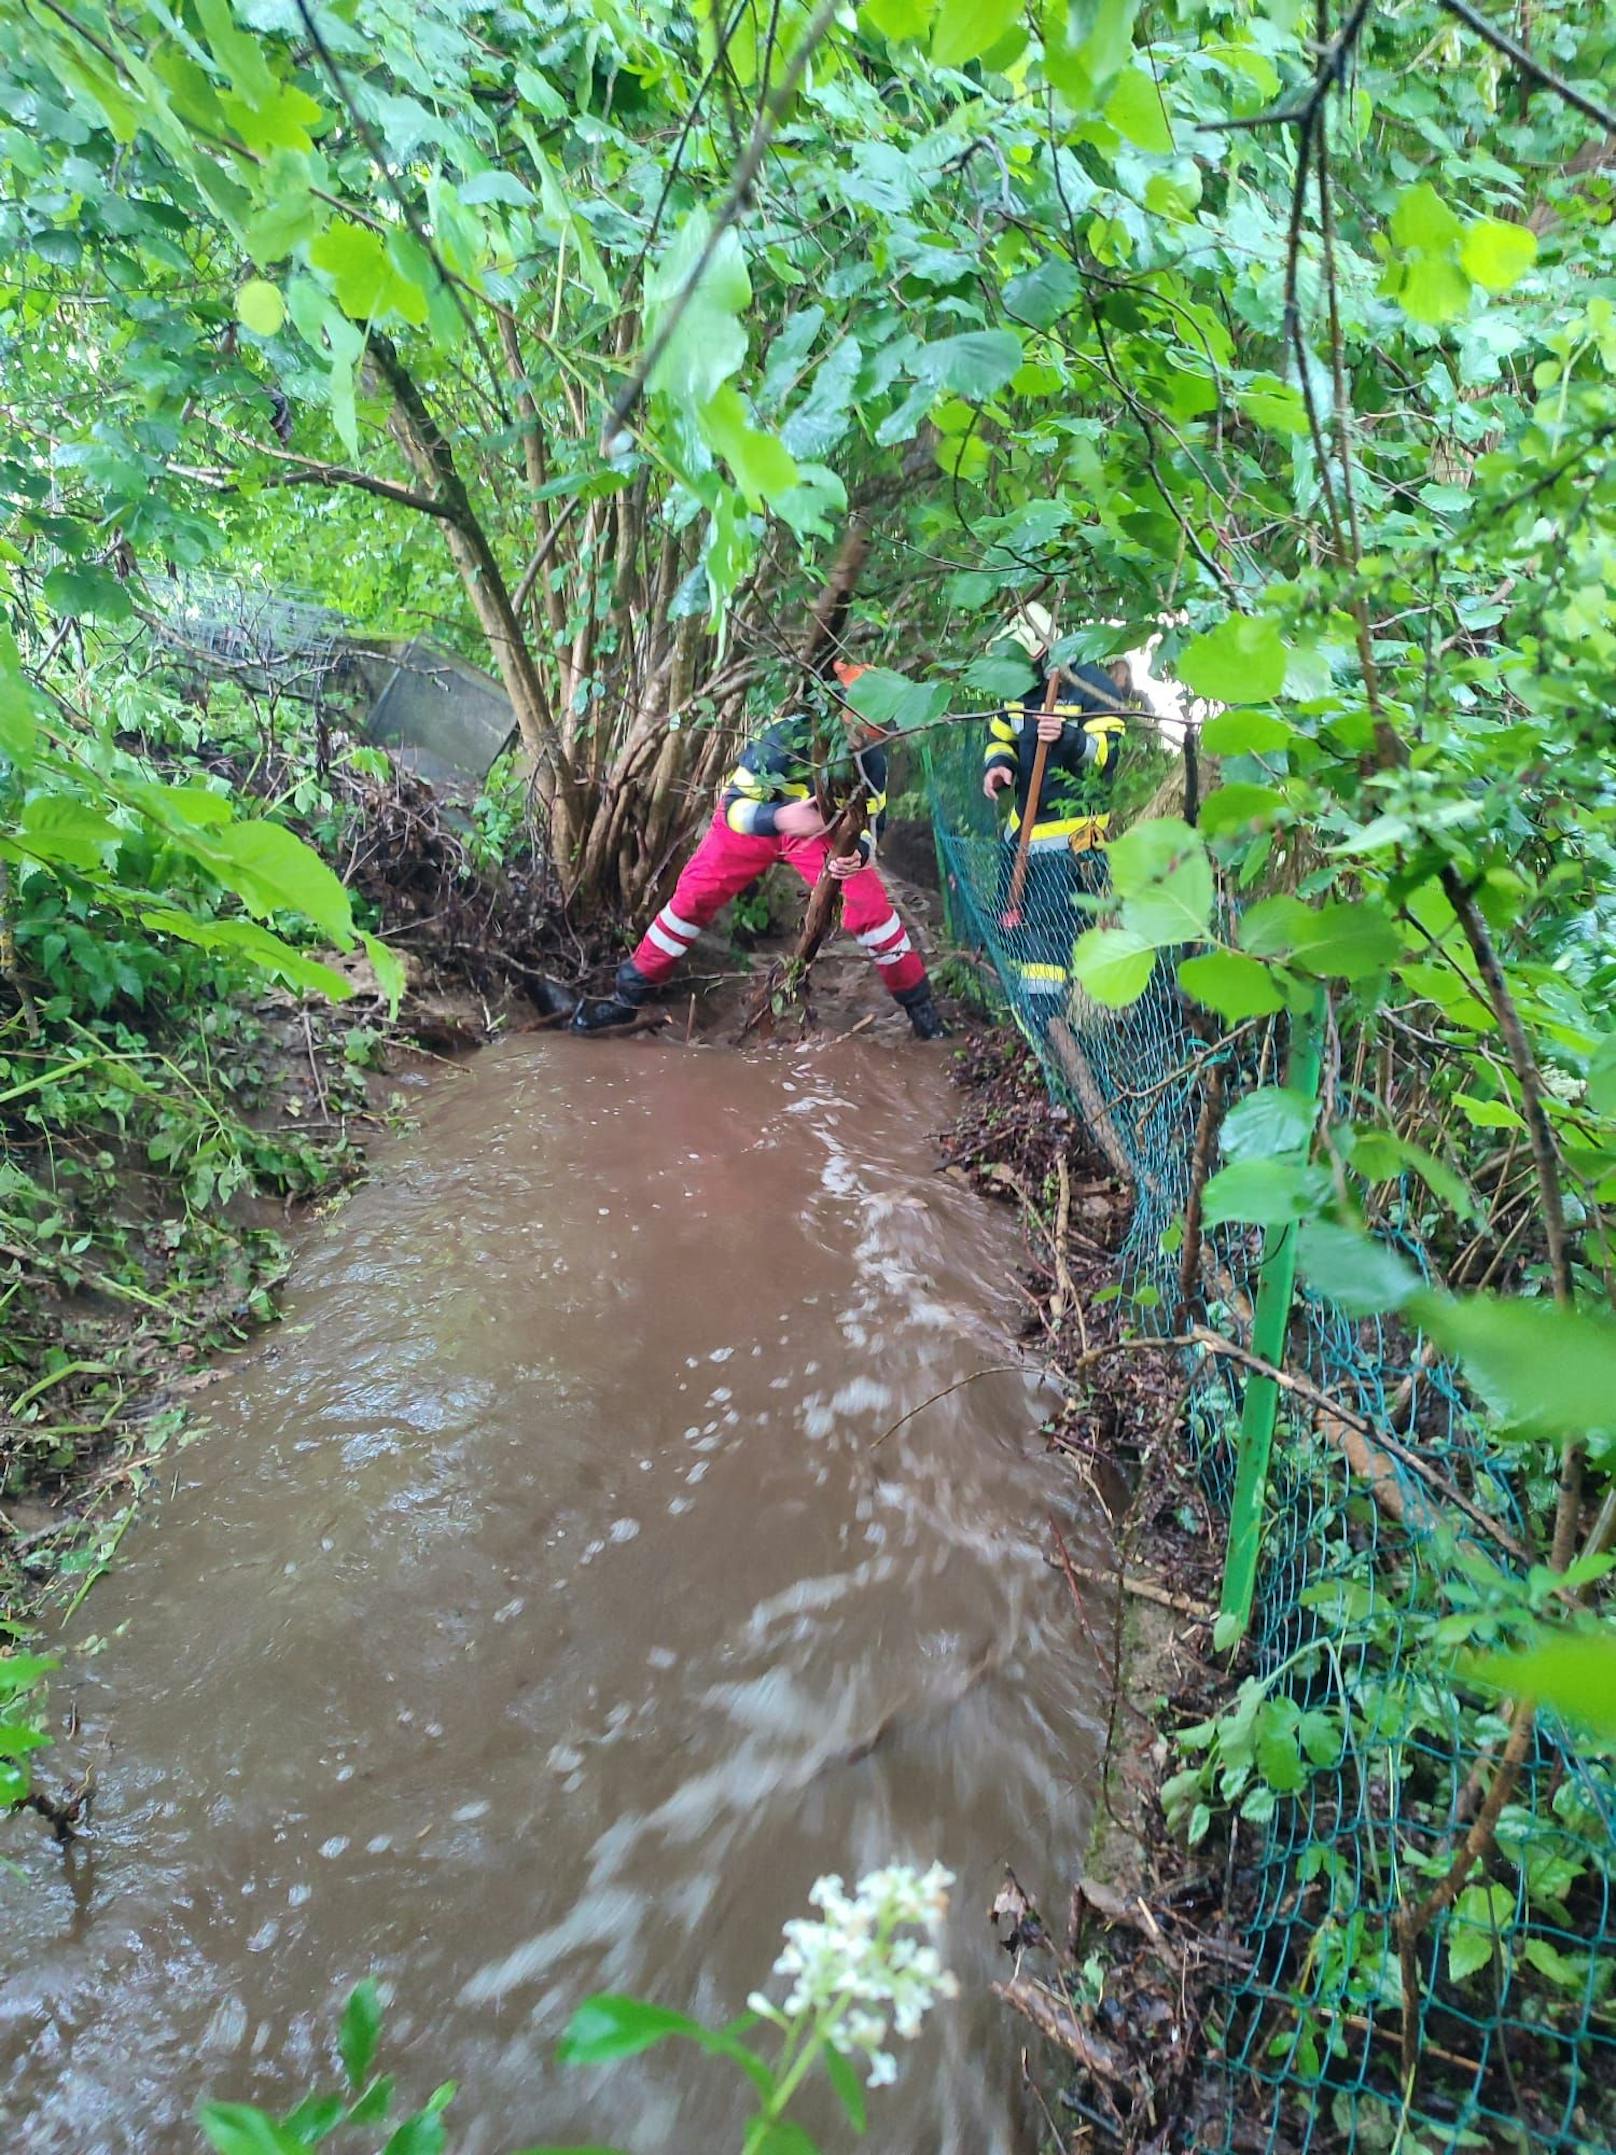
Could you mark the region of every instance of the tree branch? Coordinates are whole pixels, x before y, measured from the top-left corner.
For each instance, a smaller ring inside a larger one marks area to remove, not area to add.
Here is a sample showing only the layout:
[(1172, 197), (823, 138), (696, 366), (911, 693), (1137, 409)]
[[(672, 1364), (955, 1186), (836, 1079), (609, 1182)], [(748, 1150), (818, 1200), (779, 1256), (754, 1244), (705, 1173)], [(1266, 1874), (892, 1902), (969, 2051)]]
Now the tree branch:
[(780, 84), (763, 105), (726, 197), (700, 255), (630, 377), (615, 397), (601, 438), (609, 444), (627, 422), (715, 256), (723, 236), (740, 215), (765, 156), (774, 131), (796, 91), (812, 55), (839, 12), (841, 0), (822, 0), (802, 35)]
[(453, 511), (441, 500), (367, 473), (266, 445), (235, 429), (216, 421), (219, 430), (251, 451), (298, 468), (265, 483), (280, 486), (304, 483), (351, 487), (440, 520), (452, 521)]
[(1537, 60), (1529, 50), (1470, 6), (1467, 0), (1438, 0), (1441, 6), (1510, 60), (1527, 77), (1609, 131), (1616, 132), (1616, 109), (1601, 105), (1597, 100), (1576, 88)]

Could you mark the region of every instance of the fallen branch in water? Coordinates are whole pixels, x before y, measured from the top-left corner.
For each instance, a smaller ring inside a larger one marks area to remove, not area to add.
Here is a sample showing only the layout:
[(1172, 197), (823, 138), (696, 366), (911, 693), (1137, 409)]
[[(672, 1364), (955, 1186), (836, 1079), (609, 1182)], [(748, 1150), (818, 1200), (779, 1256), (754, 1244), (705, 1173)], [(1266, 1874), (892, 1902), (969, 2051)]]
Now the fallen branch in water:
[(1113, 1572), (1082, 1565), (1063, 1553), (1060, 1558), (1046, 1557), (1045, 1561), (1051, 1568), (1063, 1571), (1075, 1595), (1078, 1581), (1099, 1587), (1120, 1588), (1126, 1593), (1208, 1625), (1213, 1623), (1216, 1612), (1189, 1597), (1175, 1595), (1150, 1578), (1130, 1571)]
[(1019, 1974), (1006, 1983), (992, 1985), (994, 1993), (1029, 2020), (1039, 2031), (1071, 2055), (1086, 2071), (1116, 2087), (1136, 2093), (1134, 2077), (1118, 2049), (1083, 2026), (1067, 1999), (1043, 1985)]
[(868, 1452), (873, 1452), (907, 1422), (935, 1403), (982, 1377), (998, 1373), (1038, 1374), (1023, 1363), (988, 1366), (971, 1373), (934, 1393), (901, 1416), (879, 1435), (868, 1447)]

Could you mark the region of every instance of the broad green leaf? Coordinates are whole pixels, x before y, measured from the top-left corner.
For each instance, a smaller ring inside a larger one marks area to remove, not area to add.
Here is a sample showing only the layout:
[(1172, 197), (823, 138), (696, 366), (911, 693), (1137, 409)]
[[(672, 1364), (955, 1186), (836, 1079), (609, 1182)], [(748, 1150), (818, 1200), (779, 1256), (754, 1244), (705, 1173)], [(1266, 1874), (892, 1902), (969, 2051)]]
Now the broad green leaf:
[(1489, 292), (1500, 293), (1516, 283), (1535, 262), (1538, 249), (1536, 235), (1526, 226), (1488, 217), (1474, 221), (1466, 227), (1459, 245), (1459, 262), (1469, 278)]
[(339, 2027), (338, 2050), (351, 2090), (355, 2095), (368, 2083), (371, 2074), (381, 2031), (382, 2009), (379, 1987), (373, 1978), (365, 1978), (358, 1983), (348, 1997)]
[(1124, 903), (1124, 924), (1135, 936), (1158, 947), (1198, 940), (1206, 934), (1214, 896), (1214, 878), (1210, 860), (1198, 834), (1176, 818), (1156, 818), (1133, 825), (1109, 846), (1107, 858), (1113, 888)]
[(1305, 401), (1301, 392), (1295, 385), (1271, 376), (1253, 381), (1236, 393), (1236, 403), (1255, 423), (1270, 432), (1290, 437), (1306, 435), (1310, 430)]
[(1421, 1279), (1393, 1250), (1356, 1229), (1328, 1220), (1309, 1220), (1301, 1226), (1297, 1260), (1308, 1283), (1337, 1302), (1352, 1317), (1376, 1315), (1403, 1307), (1423, 1287)]
[(739, 490), (752, 509), (775, 504), (798, 483), (798, 465), (778, 437), (755, 426), (737, 389), (726, 383), (716, 392), (701, 414), (701, 426), (711, 446), (726, 460)]
[(1008, 330), (974, 330), (923, 345), (911, 364), (917, 379), (935, 389), (945, 390), (974, 403), (982, 402), (1004, 387), (1020, 367), (1023, 355), (1020, 339)]
[(1595, 1440), (1595, 1451), (1609, 1452), (1609, 1435), (1616, 1430), (1616, 1320), (1541, 1300), (1481, 1295), (1456, 1299), (1427, 1290), (1410, 1302), (1411, 1312), (1441, 1348), (1457, 1357), (1482, 1396), (1522, 1432), (1536, 1436)]
[[(751, 303), (751, 283), (740, 238), (732, 228), (721, 235), (710, 262), (680, 312), (671, 338), (650, 377), (650, 389), (666, 393), (679, 403), (704, 407), (746, 359), (747, 335), (740, 317)], [(711, 232), (711, 219), (702, 211), (691, 214), (646, 283), (646, 342), (653, 345), (689, 285)]]
[(275, 335), (284, 324), (286, 311), (282, 294), (276, 286), (263, 279), (250, 279), (242, 285), (237, 295), (237, 313), (244, 326), (257, 335), (268, 337)]
[(1298, 1732), (1304, 1752), (1315, 1767), (1328, 1767), (1337, 1763), (1341, 1755), (1343, 1736), (1341, 1720), (1335, 1712), (1324, 1709), (1310, 1709), (1302, 1713), (1298, 1725)]
[(1470, 309), (1471, 285), (1460, 268), (1446, 257), (1429, 253), (1410, 256), (1397, 275), (1393, 290), (1401, 306), (1413, 321), (1435, 327), (1460, 318)]
[(1208, 719), (1201, 730), (1200, 741), (1207, 753), (1218, 756), (1271, 753), (1286, 750), (1296, 737), (1295, 731), (1287, 722), (1270, 712), (1236, 709), (1219, 712)]
[(1270, 969), (1253, 958), (1227, 951), (1217, 951), (1185, 959), (1179, 966), (1178, 980), (1187, 994), (1231, 1023), (1280, 1011), (1286, 1000)]
[(447, 2144), (447, 2133), (441, 2117), (429, 2109), (403, 2121), (385, 2143), (383, 2155), (443, 2155)]
[(894, 43), (920, 38), (930, 26), (936, 11), (937, 0), (865, 0), (859, 11), (860, 21)]
[(130, 619), (133, 609), (128, 589), (110, 569), (88, 561), (56, 565), (45, 575), (42, 588), (45, 603), (55, 615), (73, 618), (88, 618), (112, 625)]
[(284, 2121), (285, 2127), (309, 2146), (318, 2145), (343, 2121), (347, 2108), (344, 2098), (337, 2094), (310, 2094), (289, 2113)]
[(1316, 908), (1284, 894), (1249, 907), (1241, 917), (1239, 932), (1242, 945), (1254, 956), (1287, 958), (1314, 976), (1358, 980), (1387, 969), (1402, 952), (1402, 938), (1392, 917), (1376, 901), (1330, 901)]
[[(1616, 1118), (1616, 1036), (1608, 1036), (1594, 1053), (1588, 1066), (1586, 1104), (1593, 1113), (1605, 1117)], [(0, 737), (0, 747), (5, 744)]]
[(391, 2112), (395, 2091), (394, 2076), (384, 2075), (373, 2079), (354, 2100), (346, 2113), (345, 2122), (350, 2125), (369, 2125), (384, 2122)]
[[(1574, 1960), (1563, 1954), (1547, 1940), (1539, 1937), (1528, 1937), (1520, 1949), (1525, 1962), (1558, 1986), (1571, 1991), (1583, 1991), (1587, 1981), (1587, 1962)], [(1616, 1685), (1616, 1675), (1611, 1680)]]
[(228, 74), (237, 97), (251, 107), (271, 101), (279, 87), (259, 41), (235, 23), (229, 0), (194, 0), (211, 49)]
[(1097, 89), (1104, 86), (1121, 69), (1131, 50), (1138, 0), (1068, 0), (1069, 31), (1076, 45), (1077, 56)]
[(0, 1654), (0, 1699), (12, 1699), (31, 1689), (58, 1665), (54, 1657), (27, 1653)]
[(1423, 1180), (1434, 1196), (1461, 1218), (1479, 1221), (1482, 1215), (1474, 1193), (1461, 1175), (1444, 1160), (1409, 1140), (1397, 1139), (1397, 1148), (1401, 1162)]
[(9, 628), (0, 620), (0, 752), (19, 767), (32, 759), (37, 739), (37, 722), (33, 712), (34, 692), (23, 673), (16, 642)]
[(933, 26), (930, 51), (933, 62), (942, 67), (959, 68), (982, 55), (999, 42), (1021, 15), (1021, 0), (940, 0)]
[(463, 181), (457, 189), (461, 205), (470, 207), (493, 204), (521, 207), (531, 205), (535, 199), (532, 191), (516, 174), (499, 170), (488, 170)]
[(206, 920), (174, 908), (147, 908), (140, 913), (141, 923), (154, 932), (173, 935), (215, 954), (247, 961), (290, 987), (322, 994), (336, 1002), (353, 996), (353, 985), (342, 973), (302, 953), (257, 922), (244, 920)]
[(754, 2138), (749, 2136), (746, 2145), (746, 2155), (821, 2155), (818, 2146), (801, 2126), (789, 2118), (769, 2122)]
[(1274, 787), (1231, 780), (1215, 788), (1202, 803), (1198, 825), (1206, 837), (1214, 841), (1234, 833), (1267, 830), (1286, 805), (1286, 794)]
[(685, 2014), (622, 1995), (598, 1994), (587, 1999), (576, 2008), (558, 2045), (557, 2056), (565, 2064), (602, 2064), (635, 2055), (674, 2035), (704, 2042), (709, 2031)]
[(1449, 966), (1430, 961), (1401, 962), (1395, 969), (1395, 980), (1414, 994), (1435, 1004), (1449, 1023), (1473, 1031), (1487, 1031), (1497, 1022), (1491, 1007), (1472, 992), (1461, 973)]
[(1496, 1951), (1507, 1959), (1509, 1935), (1513, 1926), (1515, 1906), (1514, 1895), (1501, 1884), (1486, 1886), (1471, 1885), (1458, 1895), (1447, 1931), (1449, 1981), (1460, 1982), (1491, 1963)]
[(354, 934), (349, 898), (339, 878), (307, 844), (283, 826), (262, 820), (237, 822), (207, 836), (207, 858), (215, 865), (216, 871), (256, 914), (290, 911), (300, 913), (333, 940), (346, 944)]
[(558, 2045), (557, 2056), (563, 2064), (601, 2064), (637, 2054), (672, 2036), (687, 2040), (713, 2055), (721, 2056), (740, 2067), (759, 2094), (767, 2096), (773, 2086), (768, 2067), (739, 2040), (737, 2030), (751, 2024), (748, 2018), (714, 2030), (678, 2012), (619, 1994), (598, 1994), (585, 2000), (575, 2011)]
[(1292, 1708), (1290, 1714), (1282, 1717), (1269, 1713), (1264, 1716), (1256, 1738), (1255, 1759), (1258, 1771), (1268, 1786), (1280, 1794), (1294, 1794), (1302, 1788), (1306, 1779), (1296, 1728), (1299, 1717), (1291, 1701), (1282, 1702)]
[(1072, 263), (1061, 257), (1054, 257), (1011, 278), (1004, 289), (1004, 309), (1014, 318), (1038, 328), (1048, 328), (1071, 311), (1081, 289), (1081, 278)]
[(100, 812), (67, 794), (35, 794), (25, 803), (17, 824), (17, 841), (26, 855), (85, 873), (97, 870), (122, 841), (123, 833)]
[(1428, 182), (1420, 182), (1404, 190), (1399, 197), (1390, 220), (1391, 237), (1402, 249), (1445, 250), (1460, 239), (1463, 228), (1460, 219)]
[(1264, 701), (1279, 694), (1285, 680), (1286, 656), (1278, 625), (1267, 616), (1233, 615), (1215, 629), (1192, 640), (1177, 663), (1180, 677), (1195, 694), (1213, 701), (1231, 704)]
[(1154, 947), (1126, 928), (1099, 928), (1087, 930), (1076, 940), (1071, 957), (1071, 974), (1094, 1000), (1108, 1007), (1121, 1008), (1137, 1000), (1149, 983), (1155, 960)]
[(406, 973), (403, 959), (384, 942), (366, 931), (360, 931), (360, 941), (371, 964), (379, 988), (387, 1001), (390, 1020), (396, 1020), (400, 1002), (406, 986)]
[(822, 2054), (826, 2072), (855, 2133), (862, 2134), (867, 2128), (867, 2108), (863, 2089), (849, 2061), (832, 2045), (827, 2045)]
[(232, 821), (233, 813), (229, 796), (201, 785), (126, 780), (122, 790), (125, 798), (184, 846), (192, 831), (213, 829)]
[(1144, 192), (1146, 207), (1158, 216), (1173, 221), (1184, 221), (1190, 217), (1201, 201), (1202, 186), (1199, 168), (1187, 160), (1182, 160), (1173, 171), (1154, 172), (1147, 181)]
[(1226, 1115), (1220, 1134), (1221, 1153), (1227, 1160), (1260, 1159), (1289, 1153), (1304, 1154), (1310, 1144), (1318, 1112), (1317, 1102), (1301, 1092), (1278, 1086), (1263, 1086), (1241, 1097)]
[(1486, 1099), (1459, 1091), (1454, 1097), (1455, 1102), (1472, 1126), (1479, 1128), (1524, 1130), (1526, 1126), (1524, 1119), (1513, 1106), (1506, 1101)]
[(1512, 1697), (1532, 1697), (1606, 1742), (1616, 1742), (1616, 1627), (1607, 1619), (1599, 1628), (1570, 1631), (1540, 1630), (1531, 1646), (1518, 1653), (1487, 1658), (1466, 1672)]
[(198, 2123), (218, 2155), (302, 2155), (307, 2143), (253, 2106), (227, 2103), (205, 2103), (197, 2110)]
[(941, 717), (948, 707), (949, 693), (946, 682), (918, 683), (893, 670), (873, 666), (862, 673), (846, 692), (847, 700), (859, 715), (885, 730), (907, 733), (924, 727)]
[(309, 261), (330, 276), (335, 297), (344, 314), (356, 322), (366, 322), (396, 312), (404, 321), (418, 326), (427, 320), (426, 297), (418, 286), (398, 271), (380, 233), (346, 219), (336, 219), (313, 239), (307, 250)]
[(1203, 1197), (1203, 1216), (1208, 1226), (1236, 1222), (1268, 1226), (1305, 1219), (1317, 1213), (1328, 1197), (1330, 1186), (1327, 1172), (1296, 1158), (1239, 1160), (1220, 1170), (1207, 1181)]
[(1174, 149), (1174, 137), (1159, 87), (1153, 75), (1143, 67), (1132, 66), (1121, 73), (1105, 105), (1105, 117), (1123, 138), (1143, 150), (1157, 154), (1168, 154)]

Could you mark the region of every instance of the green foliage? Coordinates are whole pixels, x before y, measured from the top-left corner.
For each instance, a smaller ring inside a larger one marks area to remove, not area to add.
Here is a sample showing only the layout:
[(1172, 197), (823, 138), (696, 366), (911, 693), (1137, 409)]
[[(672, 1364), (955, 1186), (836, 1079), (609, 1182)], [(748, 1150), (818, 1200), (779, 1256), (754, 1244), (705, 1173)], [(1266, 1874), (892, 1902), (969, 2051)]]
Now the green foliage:
[(1604, 1743), (1616, 1743), (1616, 1638), (1608, 1628), (1602, 1631), (1538, 1632), (1529, 1646), (1514, 1655), (1490, 1657), (1472, 1671), (1477, 1680), (1493, 1685), (1507, 1695), (1539, 1699)]
[(450, 2143), (443, 2116), (457, 2091), (452, 2081), (438, 2086), (424, 2104), (395, 2123), (396, 2092), (393, 2078), (373, 2073), (382, 2027), (382, 1999), (374, 1979), (366, 1978), (350, 1994), (340, 2021), (337, 2046), (346, 2085), (342, 2092), (312, 2092), (280, 2121), (253, 2105), (210, 2101), (201, 2105), (196, 2116), (206, 2139), (219, 2155), (297, 2155), (340, 2136), (342, 2146), (352, 2148), (364, 2141), (380, 2155), (444, 2155)]
[(31, 1755), (51, 1742), (38, 1725), (38, 1690), (44, 1678), (56, 1664), (48, 1657), (8, 1650), (0, 1653), (0, 1814), (22, 1802), (31, 1790)]
[[(390, 629), (429, 615), (511, 666), (559, 873), (631, 890), (634, 859), (662, 860), (708, 737), (787, 691), (780, 647), (815, 594), (847, 502), (865, 503), (876, 549), (855, 645), (902, 665), (908, 640), (935, 652), (934, 679), (866, 675), (854, 703), (917, 727), (1006, 692), (990, 626), (1011, 597), (1047, 596), (1093, 656), (1160, 638), (1156, 664), (1212, 705), (1199, 827), (1161, 820), (1113, 846), (1111, 899), (1081, 924), (1072, 973), (1103, 1009), (1176, 987), (1253, 1049), (1323, 989), (1336, 1044), (1319, 1126), (1299, 1134), (1274, 1099), (1231, 1128), (1204, 1209), (1218, 1235), (1295, 1220), (1309, 1291), (1365, 1324), (1392, 1315), (1459, 1358), (1544, 1515), (1564, 1442), (1603, 1491), (1608, 1461), (1608, 1336), (1592, 1319), (1616, 1257), (1616, 903), (1616, 574), (1616, 230), (1592, 121), (1428, 0), (1325, 24), (1352, 37), (1320, 94), (1300, 193), (1294, 115), (1314, 103), (1320, 24), (1308, 11), (1194, 0), (1141, 14), (1128, 0), (877, 0), (825, 20), (810, 53), (807, 12), (540, 4), (487, 28), (452, 0), (317, 9), (323, 53), (293, 10), (202, 0), (181, 17), (149, 0), (92, 0), (84, 10), (11, 10), (0, 29), (11, 104), (0, 128), (0, 485), (2, 840), (27, 963), (73, 976), (77, 1022), (121, 1023), (192, 966), (336, 988), (319, 948), (369, 930), (328, 875), (206, 773), (156, 785), (122, 738), (145, 575), (235, 546)], [(1230, 1735), (1232, 1771), (1279, 1802), (1308, 1744), (1270, 1689)], [(1552, 70), (1597, 104), (1616, 59), (1610, 12), (1575, 0), (1552, 23)], [(1347, 2001), (1372, 2001), (1365, 1915), (1328, 1868), (1316, 1956)], [(1492, 1227), (1490, 1298), (1416, 1283), (1389, 1239), (1390, 1196), (1437, 1279)], [(1454, 1919), (1459, 1982), (1482, 1983), (1498, 1912), (1479, 1877)], [(81, 1233), (42, 1184), (12, 1208), (55, 1244)], [(488, 856), (515, 827), (503, 776), (475, 816)], [(509, 595), (537, 693), (489, 604)], [(609, 820), (628, 801), (657, 842), (637, 849)], [(735, 180), (755, 118), (771, 138), (745, 187)], [(1537, 1932), (1532, 1967), (1552, 1987), (1558, 1944)]]
[[(563, 2066), (610, 2066), (671, 2040), (684, 2041), (738, 2069), (759, 2106), (743, 2132), (741, 2155), (816, 2155), (817, 2144), (787, 2112), (803, 2083), (821, 2066), (854, 2133), (863, 2134), (868, 2122), (866, 2099), (850, 2059), (867, 2058), (871, 2086), (892, 2079), (895, 2061), (883, 2050), (890, 2017), (900, 2035), (913, 2036), (936, 1999), (958, 1994), (932, 1946), (917, 1941), (912, 1930), (936, 1921), (946, 1904), (948, 1875), (935, 1866), (925, 1877), (899, 1865), (868, 1876), (850, 1896), (835, 1877), (819, 1881), (813, 1892), (827, 1919), (793, 1921), (781, 1965), (795, 1969), (797, 1983), (783, 2008), (755, 1993), (747, 2013), (716, 2029), (680, 2012), (628, 1996), (596, 1994), (577, 2006), (557, 2049)], [(361, 2131), (380, 2155), (443, 2155), (449, 2143), (442, 2115), (456, 2092), (452, 2082), (439, 2087), (422, 2108), (392, 2127), (393, 2081), (373, 2076), (382, 2027), (382, 1998), (374, 1979), (364, 1979), (349, 1996), (336, 2042), (346, 2083), (345, 2092), (313, 2092), (280, 2121), (256, 2106), (208, 2101), (200, 2107), (198, 2121), (218, 2155), (296, 2155), (349, 2128)], [(780, 2039), (773, 2063), (740, 2039), (754, 2029), (773, 2026)], [(529, 2148), (519, 2155), (619, 2155), (605, 2148)]]

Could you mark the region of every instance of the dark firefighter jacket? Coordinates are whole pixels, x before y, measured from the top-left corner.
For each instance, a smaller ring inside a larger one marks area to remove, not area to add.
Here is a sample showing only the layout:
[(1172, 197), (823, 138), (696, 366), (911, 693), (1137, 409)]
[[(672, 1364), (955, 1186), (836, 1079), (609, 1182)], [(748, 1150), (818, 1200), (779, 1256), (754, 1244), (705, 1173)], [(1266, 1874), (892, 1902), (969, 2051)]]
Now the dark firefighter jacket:
[(856, 751), (846, 746), (826, 753), (823, 724), (807, 714), (793, 714), (773, 724), (746, 746), (720, 793), (720, 806), (729, 828), (749, 836), (776, 836), (776, 810), (787, 803), (814, 799), (816, 775), (833, 788), (844, 789), (858, 771), (866, 788), (867, 828), (860, 845), (866, 860), (873, 857), (875, 840), (886, 822), (887, 756), (881, 746), (867, 746)]
[[(1071, 670), (1077, 679), (1053, 710), (1063, 721), (1061, 738), (1049, 746), (1032, 835), (1033, 844), (1063, 844), (1079, 851), (1104, 841), (1109, 821), (1107, 809), (1125, 728), (1124, 695), (1099, 666), (1085, 665)], [(1007, 705), (989, 723), (983, 770), (1008, 769), (1015, 780), (1008, 832), (1013, 836), (1021, 830), (1037, 745), (1038, 707), (1017, 701)]]

